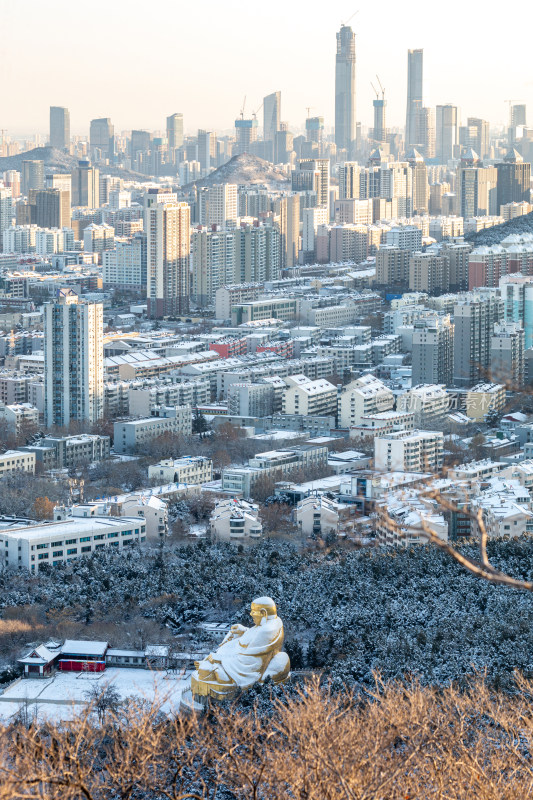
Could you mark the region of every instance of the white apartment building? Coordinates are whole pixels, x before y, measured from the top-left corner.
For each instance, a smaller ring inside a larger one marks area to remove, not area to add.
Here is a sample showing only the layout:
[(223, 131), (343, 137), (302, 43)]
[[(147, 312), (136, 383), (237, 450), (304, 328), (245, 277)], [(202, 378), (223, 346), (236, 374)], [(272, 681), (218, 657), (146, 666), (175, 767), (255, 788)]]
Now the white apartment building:
[(262, 538), (262, 526), (258, 506), (245, 500), (227, 499), (218, 500), (210, 518), (210, 530), (215, 540), (229, 542), (241, 543), (246, 540), (253, 541)]
[(105, 250), (102, 255), (104, 289), (114, 288), (139, 291), (146, 290), (146, 239), (143, 233), (137, 233), (132, 239), (124, 240), (116, 239), (114, 250)]
[(124, 422), (114, 422), (114, 449), (116, 453), (135, 453), (142, 449), (144, 444), (166, 433), (189, 435), (192, 433), (192, 412), (190, 406), (177, 406), (169, 410), (170, 416), (159, 416)]
[(0, 477), (20, 471), (34, 473), (35, 471), (35, 454), (28, 452), (16, 450), (8, 450), (0, 455)]
[(388, 472), (392, 471), (413, 472), (437, 472), (441, 469), (443, 461), (444, 435), (441, 431), (429, 431), (416, 430), (412, 431), (398, 431), (374, 438), (374, 459), (375, 469)]
[[(236, 268), (236, 250), (235, 231), (201, 229), (194, 231), (192, 237), (192, 292), (198, 305), (205, 306), (213, 302), (218, 291), (226, 284), (234, 281)], [(228, 308), (228, 318), (232, 309)]]
[(355, 439), (363, 439), (372, 436), (385, 434), (403, 430), (412, 431), (414, 428), (414, 414), (411, 412), (392, 410), (362, 416), (360, 423), (350, 427), (350, 438)]
[(203, 484), (212, 480), (213, 472), (212, 460), (201, 456), (185, 456), (175, 459), (165, 459), (148, 467), (148, 478), (151, 480), (157, 480), (161, 483)]
[(212, 186), (201, 188), (198, 194), (199, 212), (199, 220), (202, 225), (206, 225), (210, 227), (216, 225), (222, 228), (236, 224), (238, 216), (238, 188), (236, 184), (217, 184)]
[(450, 399), (445, 386), (441, 385), (422, 384), (413, 388), (399, 396), (397, 400), (397, 410), (414, 414), (415, 424), (419, 426), (426, 426), (439, 423), (448, 412), (450, 404)]
[(74, 516), (62, 518), (53, 522), (0, 530), (0, 566), (23, 567), (36, 575), (43, 564), (55, 566), (81, 558), (99, 550), (111, 547), (122, 549), (127, 546), (144, 542), (146, 538), (146, 522), (138, 517), (97, 516), (95, 506), (78, 506), (73, 509)]
[(17, 435), (24, 426), (38, 426), (39, 420), (39, 413), (38, 409), (29, 403), (20, 403), (8, 405), (0, 404), (0, 420), (4, 420), (10, 432)]
[(308, 208), (303, 209), (303, 224), (302, 247), (304, 257), (304, 261), (313, 261), (316, 257), (316, 239), (319, 225), (327, 225), (329, 218), (328, 209), (324, 206)]
[(221, 320), (230, 318), (233, 305), (237, 305), (259, 299), (260, 292), (262, 288), (261, 284), (256, 283), (252, 284), (239, 284), (219, 287), (215, 293), (215, 315), (217, 319)]
[(127, 388), (129, 413), (133, 416), (150, 416), (155, 406), (178, 406), (189, 405), (193, 407), (209, 403), (211, 399), (210, 381), (205, 378), (192, 381), (185, 381), (178, 383), (155, 383), (143, 386), (131, 385)]
[(398, 547), (407, 547), (413, 545), (426, 543), (428, 538), (424, 530), (424, 525), (428, 526), (442, 541), (448, 541), (448, 524), (436, 503), (422, 498), (416, 490), (402, 490), (398, 492), (388, 492), (385, 500), (379, 503), (377, 507), (376, 524), (376, 537), (382, 544)]
[(394, 393), (375, 377), (369, 373), (351, 382), (344, 387), (338, 399), (338, 421), (339, 427), (350, 428), (361, 424), (364, 417), (375, 414), (392, 410), (394, 406)]
[(283, 395), (282, 408), (282, 414), (297, 414), (305, 416), (314, 415), (320, 416), (335, 415), (337, 407), (337, 388), (325, 379), (312, 380), (303, 375), (286, 378), (287, 387)]
[(71, 289), (61, 289), (55, 302), (44, 304), (44, 349), (45, 393), (45, 424), (49, 427), (53, 425), (66, 426), (73, 420), (82, 420), (94, 423), (102, 417), (104, 409), (103, 370), (103, 305), (80, 300)]
[(222, 490), (236, 494), (242, 494), (245, 498), (249, 498), (256, 482), (262, 478), (281, 480), (295, 471), (327, 466), (328, 450), (326, 446), (307, 444), (288, 449), (262, 453), (249, 460), (248, 466), (244, 467), (227, 468), (222, 471)]

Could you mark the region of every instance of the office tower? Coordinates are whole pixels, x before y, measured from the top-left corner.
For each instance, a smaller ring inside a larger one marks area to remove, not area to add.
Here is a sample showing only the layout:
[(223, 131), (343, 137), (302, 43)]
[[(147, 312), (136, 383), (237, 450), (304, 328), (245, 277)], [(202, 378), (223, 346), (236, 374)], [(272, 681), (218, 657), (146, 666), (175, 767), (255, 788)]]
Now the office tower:
[(90, 208), (97, 208), (99, 205), (99, 170), (91, 166), (89, 160), (83, 159), (78, 162), (78, 166), (72, 171), (72, 206), (84, 206)]
[(530, 201), (531, 164), (524, 161), (522, 157), (515, 149), (511, 149), (505, 156), (503, 163), (496, 164), (497, 176), (497, 212), (499, 213), (502, 205), (512, 202), (517, 202)]
[(447, 164), (447, 162), (455, 157), (455, 149), (458, 143), (458, 108), (452, 105), (449, 104), (445, 105), (438, 105), (436, 108), (436, 157), (439, 164)]
[(276, 137), (276, 133), (280, 131), (281, 111), (281, 92), (277, 91), (265, 97), (263, 101), (263, 137), (265, 141), (270, 141), (274, 143)]
[(386, 116), (386, 108), (387, 102), (385, 99), (383, 91), (381, 99), (377, 96), (373, 101), (374, 126), (372, 133), (372, 138), (374, 141), (382, 143), (387, 141)]
[(60, 289), (56, 300), (44, 304), (45, 409), (45, 424), (49, 427), (53, 425), (67, 427), (73, 419), (95, 423), (103, 416), (103, 304), (83, 301), (70, 289)]
[(350, 157), (356, 145), (356, 65), (355, 36), (350, 26), (342, 25), (336, 36), (337, 43), (335, 71), (335, 142), (338, 151), (345, 150)]
[(13, 214), (13, 202), (12, 193), (10, 188), (5, 188), (0, 186), (0, 250), (3, 250), (3, 234), (5, 230), (11, 226)]
[(417, 126), (416, 138), (417, 142), (416, 147), (426, 159), (434, 159), (436, 151), (436, 136), (435, 113), (432, 108), (422, 107), (418, 109), (416, 118)]
[(443, 294), (449, 291), (449, 261), (444, 257), (428, 252), (424, 253), (416, 252), (411, 255), (409, 263), (409, 290), (417, 292), (424, 292), (431, 295)]
[(224, 285), (235, 283), (235, 231), (215, 230), (194, 230), (192, 237), (192, 276), (193, 280), (192, 293), (198, 306), (204, 307), (213, 302), (217, 290)]
[(509, 144), (511, 145), (518, 139), (518, 133), (517, 129), (525, 127), (527, 123), (526, 120), (526, 105), (522, 104), (512, 104), (510, 107), (510, 117), (509, 140)]
[(145, 206), (145, 230), (147, 237), (147, 266), (148, 274), (147, 283), (148, 315), (154, 319), (169, 315), (173, 316), (187, 313), (189, 308), (189, 267), (190, 245), (190, 206), (184, 202), (154, 202)]
[(130, 146), (131, 148), (131, 155), (132, 161), (135, 161), (139, 152), (147, 153), (151, 148), (151, 133), (147, 130), (132, 130)]
[(169, 154), (173, 154), (176, 148), (182, 147), (184, 140), (183, 114), (179, 113), (175, 113), (167, 117), (166, 125), (168, 149)]
[(234, 154), (237, 155), (251, 152), (251, 146), (257, 139), (257, 128), (258, 124), (257, 120), (254, 116), (252, 119), (244, 119), (242, 118), (235, 120), (236, 144), (234, 150)]
[(90, 127), (90, 144), (91, 152), (99, 158), (105, 159), (114, 155), (114, 127), (109, 118), (100, 118), (91, 120)]
[(308, 142), (314, 142), (320, 144), (322, 143), (324, 132), (324, 117), (317, 116), (315, 117), (308, 117), (305, 122), (306, 134), (306, 138)]
[(35, 205), (35, 222), (39, 227), (46, 228), (69, 228), (71, 224), (71, 213), (70, 192), (55, 188), (50, 189), (46, 189), (36, 192), (34, 197)]
[(406, 147), (420, 144), (418, 137), (418, 124), (417, 119), (418, 111), (422, 108), (423, 98), (423, 49), (408, 50), (407, 102), (405, 143)]
[(45, 189), (58, 189), (67, 192), (71, 195), (72, 187), (72, 178), (70, 173), (55, 173), (51, 174), (46, 174), (45, 179)]
[(406, 161), (408, 162), (411, 172), (412, 198), (412, 207), (413, 213), (424, 214), (428, 213), (429, 205), (429, 188), (427, 170), (423, 156), (413, 147), (406, 155)]
[(294, 137), (292, 133), (288, 130), (287, 123), (280, 123), (280, 130), (276, 132), (274, 143), (274, 159), (275, 163), (290, 163), (294, 150), (293, 143)]
[(298, 194), (295, 194), (282, 197), (276, 202), (279, 210), (279, 225), (281, 237), (280, 247), (281, 249), (281, 268), (296, 266), (298, 262), (299, 244), (300, 218), (300, 198)]
[(412, 360), (412, 386), (423, 384), (438, 384), (451, 385), (453, 380), (453, 362), (454, 328), (449, 315), (418, 319), (414, 321)]
[(200, 163), (202, 173), (206, 174), (210, 172), (211, 167), (216, 167), (217, 149), (217, 136), (214, 131), (198, 130), (198, 160)]
[(491, 339), (495, 323), (500, 322), (504, 315), (504, 301), (491, 289), (479, 289), (462, 296), (454, 306), (454, 383), (460, 386), (473, 386), (481, 380), (489, 380), (491, 344)]
[(467, 132), (468, 140), (465, 145), (477, 152), (482, 160), (490, 156), (490, 145), (489, 122), (482, 119), (469, 117), (467, 120)]
[(408, 289), (409, 279), (409, 264), (411, 253), (409, 250), (391, 245), (383, 245), (377, 250), (376, 257), (376, 282), (379, 286), (390, 287), (400, 287), (404, 290)]
[(68, 109), (63, 107), (58, 107), (52, 106), (50, 109), (50, 134), (49, 138), (51, 147), (63, 150), (70, 150), (70, 113)]
[(233, 226), (236, 224), (238, 215), (238, 199), (237, 190), (238, 188), (236, 184), (217, 184), (212, 186), (200, 188), (198, 192), (198, 221), (201, 225), (225, 227), (229, 225)]
[(360, 175), (363, 168), (356, 162), (346, 162), (340, 164), (338, 171), (339, 195), (339, 199), (360, 199)]
[(521, 322), (501, 322), (495, 324), (491, 340), (490, 367), (490, 377), (493, 382), (504, 384), (509, 384), (509, 388), (520, 388), (524, 382), (524, 371), (525, 367), (524, 354), (525, 334)]
[(41, 160), (22, 160), (21, 181), (21, 190), (24, 195), (28, 195), (31, 190), (39, 190), (44, 188), (44, 162)]
[(461, 157), (461, 164), (457, 171), (457, 189), (459, 197), (459, 205), (460, 215), (465, 219), (480, 216), (495, 215), (497, 211), (497, 171), (495, 167), (485, 167), (480, 166), (478, 155), (471, 149)]

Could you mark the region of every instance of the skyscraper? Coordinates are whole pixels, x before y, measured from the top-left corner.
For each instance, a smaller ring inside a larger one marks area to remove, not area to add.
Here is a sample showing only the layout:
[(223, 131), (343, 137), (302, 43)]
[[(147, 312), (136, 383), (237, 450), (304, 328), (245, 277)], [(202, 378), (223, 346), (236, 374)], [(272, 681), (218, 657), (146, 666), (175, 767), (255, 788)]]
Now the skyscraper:
[(217, 147), (217, 136), (214, 131), (198, 130), (198, 160), (203, 173), (209, 173), (211, 167), (216, 167)]
[(9, 226), (10, 228), (13, 215), (13, 201), (11, 188), (6, 188), (0, 187), (0, 252), (3, 248), (3, 233)]
[(461, 157), (461, 164), (457, 171), (457, 177), (456, 181), (460, 205), (460, 215), (465, 219), (481, 216), (494, 215), (498, 212), (497, 205), (497, 171), (495, 167), (483, 167), (480, 163), (478, 155), (471, 149)]
[(183, 122), (183, 114), (179, 113), (175, 113), (167, 117), (166, 123), (168, 152), (173, 163), (175, 159), (173, 157), (175, 149), (181, 147), (183, 144), (184, 137)]
[(102, 158), (108, 158), (114, 154), (114, 127), (109, 118), (100, 118), (91, 120), (90, 127), (90, 143), (91, 153), (97, 151)]
[(492, 290), (482, 289), (463, 295), (454, 306), (454, 323), (455, 327), (454, 344), (454, 383), (459, 386), (471, 386), (483, 379), (487, 380), (487, 372), (490, 366), (491, 342), (494, 324), (503, 319), (504, 313), (504, 301)]
[(90, 208), (97, 208), (99, 205), (99, 170), (91, 166), (89, 160), (83, 159), (78, 162), (78, 167), (72, 171), (72, 206), (86, 206)]
[(57, 228), (70, 227), (71, 223), (71, 213), (70, 192), (55, 188), (49, 189), (40, 190), (35, 193), (35, 221), (38, 226), (44, 228)]
[(95, 423), (103, 416), (103, 304), (79, 300), (78, 295), (69, 289), (60, 289), (55, 301), (44, 304), (45, 405), (45, 425), (67, 426), (71, 420), (82, 420)]
[(276, 133), (280, 130), (281, 112), (281, 92), (277, 91), (265, 97), (263, 101), (263, 138), (267, 141), (274, 142)]
[(374, 123), (372, 137), (375, 142), (387, 142), (386, 115), (386, 108), (387, 102), (384, 97), (384, 92), (381, 98), (377, 97), (373, 101)]
[(244, 119), (242, 118), (235, 120), (236, 142), (234, 151), (234, 155), (250, 153), (251, 149), (250, 145), (257, 140), (257, 128), (258, 124), (257, 120), (254, 116), (252, 119)]
[(435, 157), (435, 114), (434, 109), (427, 107), (422, 107), (418, 109), (416, 121), (417, 123), (416, 135), (417, 143), (416, 147), (426, 159), (431, 159)]
[(356, 62), (355, 35), (349, 26), (341, 25), (340, 31), (336, 35), (337, 42), (335, 74), (335, 140), (338, 150), (345, 150), (350, 157), (355, 146), (356, 134)]
[(69, 150), (70, 144), (70, 114), (68, 109), (63, 107), (58, 107), (52, 106), (50, 109), (50, 134), (49, 138), (51, 147), (63, 150)]
[(186, 202), (157, 202), (145, 205), (145, 229), (147, 237), (147, 295), (149, 316), (159, 318), (164, 316), (187, 313), (189, 308), (189, 267), (190, 245), (190, 207)]
[(455, 148), (458, 143), (458, 108), (450, 104), (445, 105), (438, 105), (436, 108), (436, 155), (439, 164), (445, 164), (455, 156)]
[(23, 194), (27, 195), (31, 189), (39, 190), (44, 188), (44, 161), (40, 160), (22, 160), (21, 181), (21, 189)]
[(423, 49), (408, 50), (407, 104), (406, 117), (406, 130), (405, 141), (406, 147), (421, 144), (418, 140), (418, 126), (417, 115), (423, 104)]

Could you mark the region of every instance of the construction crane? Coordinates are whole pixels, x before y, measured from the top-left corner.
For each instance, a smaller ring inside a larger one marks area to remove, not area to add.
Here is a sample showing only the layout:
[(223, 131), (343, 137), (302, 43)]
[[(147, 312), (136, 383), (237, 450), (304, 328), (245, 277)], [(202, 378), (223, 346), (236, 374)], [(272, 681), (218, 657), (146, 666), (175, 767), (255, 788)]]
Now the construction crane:
[(253, 119), (256, 119), (257, 114), (258, 114), (263, 106), (263, 100), (260, 105), (252, 114)]
[(341, 25), (344, 26), (348, 24), (359, 12), (359, 10), (356, 10), (348, 19), (346, 22), (341, 22)]
[(244, 117), (244, 113), (246, 101), (246, 94), (244, 97), (242, 106), (240, 110), (240, 118), (243, 119)]
[(384, 99), (385, 94), (385, 90), (381, 83), (381, 82), (378, 75), (376, 73), (376, 77), (380, 88), (382, 93), (382, 99)]
[(379, 99), (379, 93), (374, 86), (372, 82), (370, 82), (370, 84), (373, 90), (376, 95), (376, 100)]
[(311, 117), (310, 116), (310, 111), (315, 107), (306, 107), (307, 114), (307, 118)]

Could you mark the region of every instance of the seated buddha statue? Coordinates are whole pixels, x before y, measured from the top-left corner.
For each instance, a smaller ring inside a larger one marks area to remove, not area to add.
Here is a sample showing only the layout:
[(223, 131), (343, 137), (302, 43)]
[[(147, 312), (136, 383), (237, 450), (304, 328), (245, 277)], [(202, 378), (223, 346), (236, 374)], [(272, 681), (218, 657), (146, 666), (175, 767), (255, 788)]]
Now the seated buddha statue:
[(290, 663), (288, 655), (282, 651), (284, 636), (282, 620), (277, 616), (276, 604), (270, 597), (260, 597), (251, 602), (251, 616), (255, 625), (248, 628), (242, 625), (233, 625), (217, 650), (201, 661), (194, 664), (196, 668), (191, 677), (191, 688), (193, 695), (223, 699), (230, 699), (240, 690), (244, 690), (269, 678), (275, 683), (280, 683), (286, 680), (290, 672)]

